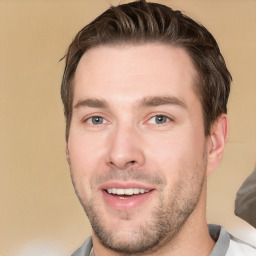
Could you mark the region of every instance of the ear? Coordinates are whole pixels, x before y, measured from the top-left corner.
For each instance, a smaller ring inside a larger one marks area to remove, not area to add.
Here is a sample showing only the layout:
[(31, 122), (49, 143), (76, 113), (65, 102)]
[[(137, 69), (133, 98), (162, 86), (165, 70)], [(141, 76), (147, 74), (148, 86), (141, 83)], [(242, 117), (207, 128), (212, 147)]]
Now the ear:
[(217, 168), (221, 161), (224, 150), (227, 140), (229, 132), (229, 128), (227, 116), (226, 114), (222, 114), (214, 123), (212, 126), (211, 133), (208, 139), (208, 157), (207, 170), (207, 174), (212, 173)]
[(66, 142), (66, 159), (69, 165), (70, 165), (70, 157), (69, 152), (68, 145)]

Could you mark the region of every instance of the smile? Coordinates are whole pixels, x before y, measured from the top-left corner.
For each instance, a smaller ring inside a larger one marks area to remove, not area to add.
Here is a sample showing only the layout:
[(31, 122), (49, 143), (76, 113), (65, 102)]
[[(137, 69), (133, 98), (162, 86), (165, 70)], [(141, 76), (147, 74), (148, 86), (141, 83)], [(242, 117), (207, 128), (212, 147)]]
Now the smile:
[(155, 192), (155, 188), (150, 188), (139, 186), (135, 184), (126, 184), (126, 185), (118, 183), (113, 183), (112, 185), (108, 184), (106, 189), (106, 187), (101, 189), (104, 200), (107, 205), (113, 209), (118, 210), (124, 211), (131, 210), (140, 206), (145, 205), (146, 202), (150, 203), (151, 201), (149, 200)]
[(107, 191), (108, 194), (119, 195), (133, 195), (144, 194), (149, 192), (149, 190), (137, 188), (128, 188), (124, 189), (120, 188), (111, 188), (107, 189)]

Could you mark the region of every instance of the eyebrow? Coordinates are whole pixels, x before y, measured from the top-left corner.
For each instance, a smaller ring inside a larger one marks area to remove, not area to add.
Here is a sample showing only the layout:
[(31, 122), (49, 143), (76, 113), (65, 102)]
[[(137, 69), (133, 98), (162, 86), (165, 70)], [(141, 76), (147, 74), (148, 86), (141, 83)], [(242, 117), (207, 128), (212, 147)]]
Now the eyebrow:
[[(163, 96), (154, 96), (152, 97), (145, 97), (141, 99), (136, 102), (136, 106), (139, 108), (144, 107), (155, 107), (163, 105), (174, 105), (179, 106), (183, 108), (187, 108), (186, 104), (182, 101), (176, 97), (172, 96), (173, 97), (167, 96), (169, 97)], [(89, 99), (80, 100), (75, 104), (74, 108), (77, 109), (83, 107), (99, 108), (103, 108), (104, 109), (109, 108), (109, 104), (104, 99), (88, 98)]]
[(74, 107), (76, 109), (83, 107), (100, 108), (109, 108), (109, 105), (105, 100), (99, 99), (90, 98), (88, 99), (81, 100), (76, 103)]
[(187, 108), (187, 105), (181, 100), (176, 97), (172, 96), (162, 96), (164, 97), (158, 96), (154, 96), (152, 97), (146, 97), (141, 100), (138, 101), (138, 106), (141, 107), (155, 107), (163, 105), (175, 105), (179, 106), (183, 108)]

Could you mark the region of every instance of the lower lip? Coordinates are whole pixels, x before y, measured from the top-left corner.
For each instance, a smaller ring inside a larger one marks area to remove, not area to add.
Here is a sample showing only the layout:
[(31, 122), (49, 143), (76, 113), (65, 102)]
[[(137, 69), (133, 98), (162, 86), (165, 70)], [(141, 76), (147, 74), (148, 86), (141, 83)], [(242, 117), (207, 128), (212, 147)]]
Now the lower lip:
[[(144, 204), (149, 198), (152, 195), (153, 191), (148, 192), (144, 194), (139, 194), (128, 197), (124, 199), (119, 198), (118, 196), (114, 196), (110, 194), (108, 194), (104, 189), (103, 192), (103, 197), (106, 203), (112, 208), (118, 210), (124, 211), (132, 209), (140, 206)], [(122, 195), (119, 196), (122, 197)]]

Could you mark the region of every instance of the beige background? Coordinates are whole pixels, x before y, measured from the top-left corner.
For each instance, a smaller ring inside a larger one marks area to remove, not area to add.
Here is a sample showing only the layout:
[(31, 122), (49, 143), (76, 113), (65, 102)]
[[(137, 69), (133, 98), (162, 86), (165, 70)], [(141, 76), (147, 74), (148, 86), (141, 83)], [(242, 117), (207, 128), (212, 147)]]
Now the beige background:
[[(65, 158), (64, 121), (59, 93), (63, 64), (57, 62), (64, 54), (70, 41), (78, 30), (111, 5), (108, 0), (0, 0), (0, 159), (1, 172), (0, 187), (0, 256), (51, 256), (70, 255), (90, 233), (89, 225), (82, 209), (73, 191)], [(176, 9), (180, 9), (202, 23), (211, 31), (218, 41), (234, 79), (229, 106), (231, 133), (222, 164), (214, 174), (209, 177), (208, 208), (208, 220), (225, 226), (232, 233), (256, 243), (256, 231), (247, 224), (233, 215), (233, 209), (235, 194), (241, 183), (254, 168), (256, 157), (256, 85), (255, 69), (256, 49), (256, 0), (170, 0), (162, 2)], [(119, 1), (111, 1), (115, 4)]]

